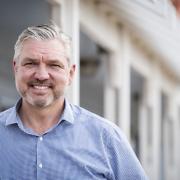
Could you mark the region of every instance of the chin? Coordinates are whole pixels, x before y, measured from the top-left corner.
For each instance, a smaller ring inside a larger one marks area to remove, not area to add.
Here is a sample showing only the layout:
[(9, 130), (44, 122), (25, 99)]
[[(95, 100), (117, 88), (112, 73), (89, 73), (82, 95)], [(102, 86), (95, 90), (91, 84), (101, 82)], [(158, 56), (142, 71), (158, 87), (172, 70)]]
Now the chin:
[(44, 101), (38, 101), (37, 103), (37, 101), (33, 103), (33, 106), (40, 108), (44, 108), (50, 105), (52, 103), (48, 103)]
[(39, 108), (44, 108), (49, 106), (54, 103), (52, 102), (54, 101), (53, 98), (47, 98), (49, 99), (43, 98), (45, 99), (40, 99), (36, 98), (38, 99), (27, 98), (27, 102), (33, 106)]

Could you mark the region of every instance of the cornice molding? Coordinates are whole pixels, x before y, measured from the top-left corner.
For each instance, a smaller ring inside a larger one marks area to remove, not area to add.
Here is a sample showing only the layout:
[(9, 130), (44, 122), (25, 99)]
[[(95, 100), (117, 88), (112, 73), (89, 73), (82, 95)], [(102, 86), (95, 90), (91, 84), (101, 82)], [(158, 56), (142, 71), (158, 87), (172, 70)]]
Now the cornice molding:
[(128, 2), (135, 3), (144, 8), (150, 10), (148, 11), (152, 11), (152, 13), (154, 13), (158, 15), (163, 17), (167, 15), (166, 12), (167, 14), (167, 0), (142, 0), (144, 1), (140, 0), (135, 0), (133, 1), (126, 1)]
[(96, 2), (90, 1), (84, 1), (82, 0), (80, 4), (80, 20), (82, 31), (85, 31), (97, 44), (101, 44), (102, 46), (106, 48), (110, 51), (116, 51), (119, 47), (119, 36), (118, 27), (117, 23), (114, 23), (115, 19), (110, 14), (109, 16), (100, 9), (97, 3), (97, 0)]
[[(100, 0), (101, 3), (106, 5), (109, 10), (113, 12), (119, 19), (119, 23), (120, 22), (124, 24), (140, 38), (146, 44), (153, 50), (155, 54), (158, 54), (161, 58), (169, 67), (173, 69), (176, 74), (180, 77), (180, 73), (177, 64), (179, 60), (180, 38), (180, 33), (178, 33), (179, 26), (175, 24), (179, 22), (175, 18), (175, 12), (172, 6), (169, 1), (165, 0), (157, 0), (153, 2), (152, 0), (140, 2), (140, 0), (136, 0), (132, 1), (128, 0), (115, 0), (111, 1), (107, 0)], [(156, 7), (156, 10), (160, 5), (165, 6), (162, 8), (167, 11), (162, 10), (157, 13), (157, 11), (152, 9), (152, 7)]]

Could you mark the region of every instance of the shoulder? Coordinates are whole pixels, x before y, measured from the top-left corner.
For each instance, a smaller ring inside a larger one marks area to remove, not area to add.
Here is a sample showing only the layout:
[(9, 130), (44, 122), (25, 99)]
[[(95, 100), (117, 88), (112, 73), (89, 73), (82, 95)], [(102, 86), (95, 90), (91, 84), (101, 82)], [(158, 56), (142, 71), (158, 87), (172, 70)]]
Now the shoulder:
[(73, 111), (75, 115), (75, 119), (76, 123), (85, 124), (88, 126), (88, 129), (93, 127), (94, 131), (103, 132), (104, 136), (109, 136), (113, 138), (124, 138), (124, 136), (120, 128), (115, 124), (109, 120), (102, 117), (81, 107), (80, 106), (72, 105), (71, 106)]
[(8, 109), (1, 112), (0, 113), (0, 125), (5, 125), (6, 120), (8, 117), (13, 111), (14, 107), (12, 107)]
[(75, 105), (71, 105), (71, 107), (75, 116), (74, 117), (76, 121), (80, 122), (84, 122), (92, 124), (97, 124), (103, 126), (107, 126), (108, 124), (108, 120), (88, 110), (79, 106)]
[[(83, 132), (84, 136), (85, 137), (92, 138), (97, 142), (102, 143), (107, 152), (111, 154), (115, 151), (117, 150), (117, 154), (119, 151), (122, 152), (126, 149), (126, 153), (130, 151), (132, 151), (129, 143), (126, 136), (118, 126), (109, 120), (102, 117), (85, 109), (81, 107), (72, 105), (73, 113), (74, 114), (75, 126), (76, 130), (78, 129), (79, 132)], [(84, 129), (83, 130), (83, 131), (80, 130)]]
[[(76, 117), (78, 117), (79, 118), (75, 118), (76, 123), (83, 124), (85, 124), (86, 128), (86, 131), (91, 132), (91, 136), (96, 137), (96, 142), (101, 142), (97, 144), (100, 148), (100, 144), (103, 143), (103, 146), (106, 153), (105, 157), (112, 168), (116, 177), (120, 177), (120, 176), (124, 177), (129, 175), (129, 177), (133, 177), (130, 179), (134, 179), (136, 177), (142, 177), (145, 175), (143, 170), (130, 144), (126, 136), (119, 127), (112, 122), (89, 111), (83, 108), (76, 106), (72, 106), (72, 107), (76, 113)], [(128, 174), (127, 175), (123, 174), (116, 166), (121, 163), (123, 171)], [(100, 141), (97, 141), (98, 137), (100, 137)], [(128, 170), (131, 169), (130, 171)]]

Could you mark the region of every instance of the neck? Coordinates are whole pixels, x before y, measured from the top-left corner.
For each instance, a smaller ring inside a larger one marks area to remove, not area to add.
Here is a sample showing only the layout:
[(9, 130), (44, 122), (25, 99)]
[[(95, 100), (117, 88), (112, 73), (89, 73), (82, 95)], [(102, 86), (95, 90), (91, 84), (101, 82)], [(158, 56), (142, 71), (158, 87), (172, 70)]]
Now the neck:
[(64, 107), (64, 98), (61, 100), (57, 100), (57, 102), (54, 102), (54, 104), (50, 106), (43, 108), (36, 107), (31, 105), (24, 101), (22, 101), (22, 105), (19, 112), (21, 119), (24, 125), (25, 126), (32, 129), (37, 133), (40, 134), (42, 134), (52, 127), (57, 123), (58, 123), (60, 117), (63, 111)]

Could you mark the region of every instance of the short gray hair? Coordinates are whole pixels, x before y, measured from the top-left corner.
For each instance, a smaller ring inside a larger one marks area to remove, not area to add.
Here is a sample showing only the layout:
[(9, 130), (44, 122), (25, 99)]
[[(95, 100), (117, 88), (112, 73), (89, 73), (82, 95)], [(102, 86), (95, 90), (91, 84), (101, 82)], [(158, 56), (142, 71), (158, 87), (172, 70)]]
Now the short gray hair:
[(49, 25), (45, 24), (41, 25), (28, 27), (27, 29), (26, 29), (19, 35), (18, 39), (15, 44), (14, 49), (14, 60), (16, 60), (19, 56), (21, 52), (21, 50), (23, 46), (23, 42), (28, 39), (43, 40), (51, 40), (56, 39), (61, 40), (59, 41), (63, 43), (65, 50), (65, 55), (68, 60), (69, 64), (70, 62), (72, 53), (71, 50), (71, 38), (68, 36), (63, 32), (60, 29), (57, 25), (53, 24)]

